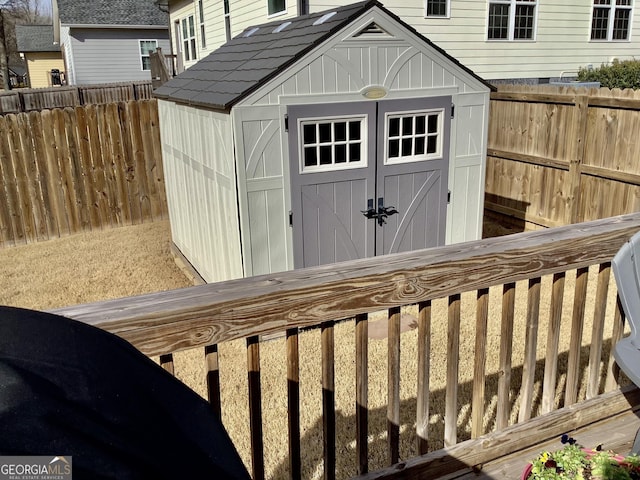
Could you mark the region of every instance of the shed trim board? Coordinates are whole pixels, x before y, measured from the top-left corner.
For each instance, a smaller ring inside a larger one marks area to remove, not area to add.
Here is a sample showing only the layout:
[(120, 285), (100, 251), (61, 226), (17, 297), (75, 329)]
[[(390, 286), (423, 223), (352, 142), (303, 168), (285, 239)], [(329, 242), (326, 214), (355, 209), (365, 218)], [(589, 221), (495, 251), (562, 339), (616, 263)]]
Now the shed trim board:
[[(217, 255), (201, 240), (208, 235), (223, 235), (215, 248), (230, 249), (234, 264), (242, 263), (241, 268), (225, 268), (228, 279), (294, 269), (294, 235), (289, 223), (289, 214), (293, 209), (290, 137), (291, 126), (286, 130), (285, 118), (290, 108), (313, 108), (314, 104), (327, 105), (327, 109), (348, 107), (352, 104), (389, 104), (410, 99), (440, 98), (455, 106), (455, 116), (450, 118), (451, 110), (440, 104), (450, 131), (442, 146), (448, 166), (442, 176), (447, 190), (451, 192), (451, 202), (446, 206), (446, 225), (441, 242), (453, 243), (480, 238), (481, 233), (490, 86), (374, 1), (355, 5), (362, 10), (301, 55), (256, 83), (233, 99), (231, 106), (217, 103), (222, 97), (205, 93), (211, 88), (219, 88), (224, 82), (206, 80), (209, 74), (202, 68), (177, 76), (158, 90), (163, 147), (166, 176), (179, 175), (176, 179), (166, 179), (170, 209), (174, 242), (207, 281), (221, 280), (216, 265), (204, 265)], [(217, 125), (206, 129), (230, 128), (225, 137), (233, 143), (223, 149), (233, 157), (235, 179), (225, 178), (235, 182), (237, 205), (234, 214), (205, 221), (197, 211), (199, 203), (187, 197), (210, 195), (198, 177), (204, 174), (196, 164), (207, 162), (208, 149), (217, 149), (211, 139), (209, 147), (201, 146), (195, 165), (178, 158), (184, 154), (193, 160), (191, 143), (202, 144), (195, 131), (203, 132), (205, 127), (180, 125), (168, 118), (180, 111), (193, 121), (196, 117), (189, 110), (202, 112), (200, 122), (216, 117)], [(354, 37), (374, 21), (386, 34)], [(224, 52), (248, 43), (240, 36), (226, 44)], [(368, 91), (383, 98), (369, 99), (364, 96)], [(353, 12), (354, 5), (335, 9)], [(322, 13), (299, 18), (318, 19)], [(217, 58), (214, 51), (203, 63)], [(379, 140), (373, 150), (385, 148)], [(202, 103), (207, 98), (213, 101), (208, 106)], [(257, 52), (266, 58), (269, 52)], [(228, 62), (234, 56), (225, 53)]]

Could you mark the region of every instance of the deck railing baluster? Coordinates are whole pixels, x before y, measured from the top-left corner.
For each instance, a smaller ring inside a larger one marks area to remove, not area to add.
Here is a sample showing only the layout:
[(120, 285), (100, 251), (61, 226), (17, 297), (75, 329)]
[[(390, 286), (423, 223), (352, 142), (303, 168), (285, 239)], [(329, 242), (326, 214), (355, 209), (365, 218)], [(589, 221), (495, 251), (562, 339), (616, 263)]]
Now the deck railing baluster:
[(562, 319), (562, 306), (564, 294), (565, 272), (553, 274), (553, 280), (549, 324), (547, 338), (547, 344), (543, 385), (542, 406), (541, 413), (547, 413), (554, 410), (555, 403), (559, 342), (561, 321)]
[(287, 381), (288, 403), (288, 413), (289, 475), (291, 479), (301, 478), (300, 423), (300, 394), (299, 371), (299, 351), (298, 328), (287, 329), (286, 335), (287, 357)]
[(220, 383), (219, 359), (218, 354), (218, 344), (205, 346), (205, 358), (207, 371), (206, 380), (208, 399), (212, 409), (217, 415), (221, 419)]
[(592, 398), (598, 395), (600, 388), (602, 353), (602, 338), (604, 327), (606, 307), (606, 303), (609, 287), (609, 282), (611, 274), (611, 263), (602, 263), (599, 268), (596, 292), (594, 303), (594, 316), (592, 326), (592, 333), (589, 358), (589, 373), (586, 397)]
[(363, 474), (368, 472), (368, 314), (361, 314), (356, 316), (355, 321), (356, 354), (356, 454), (358, 465), (358, 474)]
[(518, 423), (523, 422), (531, 418), (532, 411), (533, 393), (537, 354), (538, 329), (540, 308), (540, 300), (541, 278), (537, 277), (529, 280), (528, 284), (527, 303), (527, 311), (525, 341), (525, 355), (523, 364), (523, 368), (521, 392), (521, 403), (518, 418)]
[(484, 434), (485, 386), (486, 364), (487, 350), (486, 352), (487, 338), (488, 312), (489, 300), (489, 288), (477, 290), (476, 309), (475, 355), (474, 362), (473, 393), (472, 396), (472, 426), (471, 437), (476, 438)]
[(624, 314), (619, 299), (617, 298), (615, 309), (611, 339), (611, 348), (609, 354), (607, 373), (605, 384), (605, 392), (608, 392), (617, 388), (618, 388), (618, 381), (620, 370), (613, 355), (613, 349), (616, 343), (622, 338), (624, 331)]
[(322, 349), (322, 393), (323, 415), (323, 444), (324, 466), (324, 476), (325, 480), (332, 480), (336, 478), (336, 454), (335, 450), (336, 442), (335, 388), (335, 361), (334, 326), (335, 322), (331, 321), (322, 323), (321, 333)]
[(261, 480), (265, 479), (263, 433), (262, 428), (261, 391), (260, 366), (260, 345), (258, 336), (251, 336), (246, 339), (247, 351), (248, 379), (249, 413), (251, 444), (252, 476), (253, 480)]
[(159, 360), (161, 366), (167, 371), (173, 375), (175, 374), (174, 368), (174, 364), (173, 355), (170, 353), (166, 354), (160, 355)]
[(388, 392), (387, 415), (387, 427), (388, 457), (389, 464), (393, 464), (399, 462), (399, 437), (400, 415), (400, 331), (401, 311), (399, 307), (389, 308), (388, 315)]
[(515, 297), (516, 283), (507, 283), (503, 287), (500, 341), (499, 368), (500, 374), (498, 382), (498, 394), (496, 418), (496, 429), (500, 430), (508, 426), (511, 407), (510, 396), (511, 379), (512, 347), (515, 302)]
[(460, 308), (461, 298), (460, 293), (449, 297), (448, 311), (447, 368), (445, 402), (444, 433), (444, 447), (456, 445), (457, 441), (457, 430), (458, 410), (457, 406), (458, 392), (458, 384), (460, 329)]
[(419, 454), (427, 453), (429, 445), (429, 425), (430, 365), (431, 339), (431, 301), (427, 301), (419, 304), (418, 329), (418, 359), (417, 400), (417, 416), (416, 429)]
[(580, 353), (582, 341), (588, 278), (589, 269), (586, 267), (577, 270), (576, 275), (570, 344), (567, 371), (564, 406), (568, 406), (574, 404), (577, 400), (577, 395), (579, 378), (580, 360)]

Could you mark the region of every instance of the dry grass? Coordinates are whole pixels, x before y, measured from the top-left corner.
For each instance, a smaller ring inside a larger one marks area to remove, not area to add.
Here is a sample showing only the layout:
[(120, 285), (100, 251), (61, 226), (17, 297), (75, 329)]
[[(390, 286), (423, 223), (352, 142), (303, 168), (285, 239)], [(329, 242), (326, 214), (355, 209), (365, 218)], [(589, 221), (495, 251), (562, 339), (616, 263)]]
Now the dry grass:
[[(169, 230), (166, 221), (150, 224), (79, 235), (49, 242), (0, 250), (0, 303), (38, 309), (43, 309), (187, 286), (188, 282), (174, 263), (169, 253)], [(283, 338), (261, 343), (261, 357), (266, 471), (269, 478), (287, 477), (286, 351)], [(300, 335), (301, 368), (300, 372), (303, 478), (320, 478), (322, 470), (322, 407), (320, 330), (311, 330)], [(355, 475), (355, 347), (353, 322), (342, 322), (335, 327), (337, 435), (338, 478)], [(243, 340), (220, 345), (223, 421), (246, 464), (250, 467), (250, 453), (247, 392), (246, 350)], [(369, 345), (370, 469), (386, 465), (386, 427), (387, 339), (371, 338)], [(430, 433), (434, 450), (442, 446), (447, 339), (447, 300), (436, 300), (433, 307), (431, 364)], [(475, 335), (475, 294), (464, 294), (462, 298), (458, 435), (461, 440), (470, 437), (470, 407)], [(402, 335), (401, 418), (401, 458), (415, 455), (415, 403), (417, 331), (411, 330)], [(500, 375), (498, 360), (500, 340), (501, 288), (493, 288), (490, 297), (485, 421), (485, 428), (490, 431), (495, 420), (497, 382)], [(517, 418), (519, 387), (522, 370), (526, 307), (526, 284), (518, 284), (513, 348), (512, 399), (512, 419)], [(201, 395), (206, 396), (204, 353), (200, 349), (176, 354), (176, 375)], [(563, 311), (557, 403), (561, 404), (569, 341), (575, 271), (567, 275)], [(536, 409), (539, 405), (551, 287), (551, 279), (546, 277), (543, 281), (536, 379)], [(582, 357), (586, 369), (594, 306), (591, 301), (586, 310)], [(609, 336), (614, 299), (611, 295), (607, 305), (608, 319), (604, 336)], [(588, 298), (594, 298), (597, 271), (590, 273)], [(409, 306), (402, 311), (409, 318), (417, 312)], [(584, 396), (586, 373), (584, 369), (580, 395)], [(385, 312), (373, 316), (373, 320), (384, 322)]]
[(0, 277), (2, 281), (0, 292), (0, 304), (44, 310), (66, 306), (190, 286), (189, 282), (175, 264), (170, 254), (170, 234), (168, 221), (78, 234), (48, 241), (15, 247), (0, 249)]

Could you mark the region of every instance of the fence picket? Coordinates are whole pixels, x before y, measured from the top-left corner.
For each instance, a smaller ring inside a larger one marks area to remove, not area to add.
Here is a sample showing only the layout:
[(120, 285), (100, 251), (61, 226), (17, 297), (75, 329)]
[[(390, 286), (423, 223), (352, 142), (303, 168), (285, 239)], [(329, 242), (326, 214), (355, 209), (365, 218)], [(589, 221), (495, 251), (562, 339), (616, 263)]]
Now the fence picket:
[(14, 188), (14, 177), (9, 159), (9, 154), (6, 140), (7, 134), (6, 119), (0, 116), (0, 203), (6, 207), (0, 209), (0, 238), (2, 241), (2, 245), (14, 245), (17, 237), (14, 224), (15, 218), (13, 214), (12, 198), (12, 188)]

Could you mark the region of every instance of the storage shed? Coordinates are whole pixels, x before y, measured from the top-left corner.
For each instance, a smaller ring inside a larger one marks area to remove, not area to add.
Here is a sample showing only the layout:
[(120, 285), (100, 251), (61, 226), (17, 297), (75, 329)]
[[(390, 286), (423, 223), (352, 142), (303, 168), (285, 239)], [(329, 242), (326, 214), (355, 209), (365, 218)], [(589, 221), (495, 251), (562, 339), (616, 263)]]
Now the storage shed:
[(249, 28), (186, 71), (158, 88), (162, 148), (173, 242), (207, 282), (211, 282), (471, 240), (481, 237), (490, 85), (375, 1), (369, 1)]

